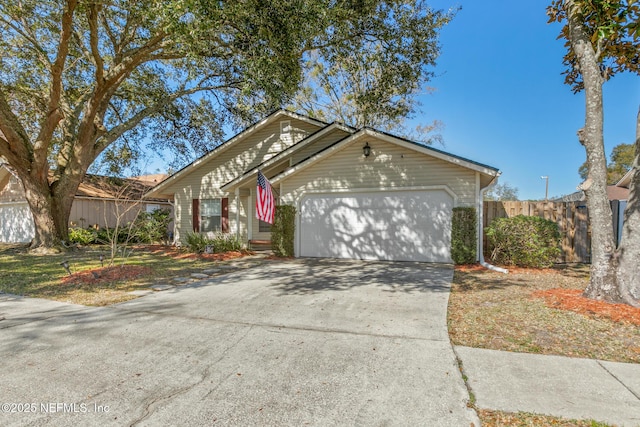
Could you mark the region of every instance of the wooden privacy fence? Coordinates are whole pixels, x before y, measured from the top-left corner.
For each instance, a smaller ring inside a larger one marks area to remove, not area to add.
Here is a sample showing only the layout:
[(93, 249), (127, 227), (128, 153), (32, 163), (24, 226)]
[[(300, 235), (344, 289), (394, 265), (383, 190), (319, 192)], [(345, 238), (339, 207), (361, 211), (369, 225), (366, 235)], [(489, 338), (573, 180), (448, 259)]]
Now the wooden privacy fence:
[[(588, 210), (585, 202), (537, 202), (515, 201), (484, 201), (484, 210), (483, 225), (485, 230), (495, 218), (513, 217), (519, 215), (542, 217), (557, 223), (561, 234), (561, 246), (562, 252), (559, 262), (570, 263), (576, 262), (585, 263), (590, 263), (591, 233), (589, 223)], [(483, 237), (486, 249), (486, 232)]]

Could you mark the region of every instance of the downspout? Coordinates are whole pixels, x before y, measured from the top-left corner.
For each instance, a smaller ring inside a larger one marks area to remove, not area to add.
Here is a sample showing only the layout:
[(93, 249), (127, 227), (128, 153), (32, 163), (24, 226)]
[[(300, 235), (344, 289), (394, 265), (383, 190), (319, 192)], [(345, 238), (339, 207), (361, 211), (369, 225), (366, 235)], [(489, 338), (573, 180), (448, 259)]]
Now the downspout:
[(483, 211), (483, 207), (484, 195), (493, 181), (498, 178), (499, 174), (485, 187), (480, 189), (479, 194), (479, 199), (478, 203), (479, 207), (479, 236), (478, 234), (479, 242), (479, 262), (484, 268), (506, 274), (508, 274), (508, 270), (485, 262), (484, 257), (484, 253), (483, 236), (484, 232), (483, 221), (484, 212)]

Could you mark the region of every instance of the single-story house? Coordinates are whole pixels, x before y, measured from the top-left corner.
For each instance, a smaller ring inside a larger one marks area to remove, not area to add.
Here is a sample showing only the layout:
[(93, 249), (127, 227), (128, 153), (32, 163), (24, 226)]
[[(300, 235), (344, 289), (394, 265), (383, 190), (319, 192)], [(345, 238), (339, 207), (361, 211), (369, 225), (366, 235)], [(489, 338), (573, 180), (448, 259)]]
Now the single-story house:
[(261, 171), (271, 183), (277, 203), (296, 206), (295, 256), (415, 261), (451, 262), (450, 252), (452, 208), (459, 206), (476, 207), (480, 216), (483, 190), (499, 176), (499, 169), (370, 128), (355, 129), (340, 123), (327, 123), (286, 110), (278, 110), (233, 137), (159, 184), (148, 193), (148, 197), (165, 198), (174, 204), (175, 239), (178, 245), (189, 232), (223, 232), (234, 233), (249, 242), (271, 241), (270, 225), (259, 221), (255, 215), (257, 172)]
[[(142, 201), (143, 194), (168, 176), (157, 174), (123, 179), (87, 174), (84, 180), (79, 187), (73, 202), (70, 217), (70, 226), (83, 228), (90, 227), (114, 227), (118, 215), (123, 225), (134, 219), (141, 209), (150, 212), (158, 208), (172, 209), (171, 204), (164, 199), (146, 199)], [(19, 178), (12, 173), (9, 167), (0, 163), (0, 243), (23, 243), (30, 242), (35, 234), (33, 217), (24, 195), (24, 189)]]

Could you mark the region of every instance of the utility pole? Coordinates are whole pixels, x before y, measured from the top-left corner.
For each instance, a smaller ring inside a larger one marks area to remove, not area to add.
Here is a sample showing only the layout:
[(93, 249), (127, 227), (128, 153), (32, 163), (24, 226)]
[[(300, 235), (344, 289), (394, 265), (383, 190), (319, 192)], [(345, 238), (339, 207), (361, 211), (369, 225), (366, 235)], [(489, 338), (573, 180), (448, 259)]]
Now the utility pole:
[(545, 202), (548, 202), (548, 190), (549, 180), (549, 176), (541, 176), (541, 180), (542, 179), (546, 180), (545, 193)]

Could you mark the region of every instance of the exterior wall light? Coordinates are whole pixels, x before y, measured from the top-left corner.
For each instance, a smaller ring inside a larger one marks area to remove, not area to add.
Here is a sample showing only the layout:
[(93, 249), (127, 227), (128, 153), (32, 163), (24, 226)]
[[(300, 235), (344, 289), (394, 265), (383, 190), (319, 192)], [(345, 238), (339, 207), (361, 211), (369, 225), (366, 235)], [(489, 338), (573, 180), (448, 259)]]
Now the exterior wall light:
[(371, 153), (371, 148), (367, 142), (363, 148), (363, 153), (365, 157), (369, 157)]

